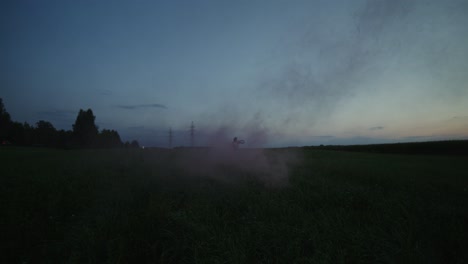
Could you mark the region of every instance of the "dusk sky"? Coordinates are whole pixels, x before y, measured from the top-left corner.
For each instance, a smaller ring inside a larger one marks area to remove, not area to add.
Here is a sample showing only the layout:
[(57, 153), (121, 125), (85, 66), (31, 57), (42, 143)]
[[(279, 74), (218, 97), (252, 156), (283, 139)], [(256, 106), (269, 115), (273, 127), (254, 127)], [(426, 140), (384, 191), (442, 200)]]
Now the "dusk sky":
[(116, 129), (124, 140), (137, 139), (143, 146), (166, 146), (169, 127), (174, 131), (174, 145), (188, 145), (190, 122), (196, 125), (196, 145), (205, 145), (236, 136), (246, 140), (248, 146), (290, 146), (328, 144), (358, 144), (468, 138), (468, 0), (416, 0), (230, 1), (66, 1), (40, 1), (2, 0), (0, 5), (0, 96), (13, 120), (33, 124), (40, 120), (50, 121), (57, 129), (71, 129), (79, 110), (91, 108), (96, 116), (96, 123), (100, 129)]

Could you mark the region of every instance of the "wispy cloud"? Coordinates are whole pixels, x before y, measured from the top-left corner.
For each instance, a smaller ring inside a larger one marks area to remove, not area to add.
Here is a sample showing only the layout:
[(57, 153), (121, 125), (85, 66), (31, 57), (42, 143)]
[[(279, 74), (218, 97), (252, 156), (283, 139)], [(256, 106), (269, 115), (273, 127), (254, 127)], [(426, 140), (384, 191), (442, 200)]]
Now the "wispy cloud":
[(54, 109), (56, 110), (51, 110), (39, 111), (38, 110), (37, 115), (41, 116), (52, 117), (56, 118), (59, 117), (59, 118), (68, 117), (77, 114), (77, 111), (65, 110), (58, 110)]
[(167, 109), (167, 106), (166, 106), (162, 104), (140, 104), (138, 105), (115, 105), (115, 107), (128, 110), (132, 110), (144, 108), (154, 108)]
[(334, 136), (330, 135), (320, 135), (316, 136), (312, 136), (312, 138), (326, 139), (330, 139), (335, 138)]
[(455, 116), (451, 119), (468, 119), (468, 116)]
[(37, 111), (34, 118), (37, 120), (45, 120), (51, 122), (56, 128), (61, 129), (70, 129), (71, 123), (72, 125), (74, 119), (78, 113), (78, 111), (67, 110), (63, 109), (48, 109), (50, 110)]
[(145, 126), (129, 126), (131, 127), (127, 127), (127, 129), (132, 130), (141, 130), (145, 129)]
[(374, 127), (370, 127), (369, 130), (373, 131), (382, 130), (385, 128), (382, 126), (376, 126)]
[(98, 92), (100, 95), (106, 95), (104, 96), (112, 95), (112, 91), (108, 89), (99, 89)]

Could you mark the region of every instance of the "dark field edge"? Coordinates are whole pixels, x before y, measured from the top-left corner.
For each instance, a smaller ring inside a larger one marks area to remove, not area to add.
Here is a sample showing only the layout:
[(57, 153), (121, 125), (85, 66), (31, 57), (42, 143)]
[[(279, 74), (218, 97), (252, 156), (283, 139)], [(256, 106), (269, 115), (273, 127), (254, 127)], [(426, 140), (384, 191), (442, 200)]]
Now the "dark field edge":
[(396, 143), (380, 144), (358, 145), (331, 145), (309, 146), (301, 147), (304, 149), (326, 150), (339, 151), (363, 152), (378, 153), (401, 154), (428, 155), (443, 155), (464, 156), (468, 156), (468, 140), (448, 140), (444, 141), (417, 142), (411, 143)]

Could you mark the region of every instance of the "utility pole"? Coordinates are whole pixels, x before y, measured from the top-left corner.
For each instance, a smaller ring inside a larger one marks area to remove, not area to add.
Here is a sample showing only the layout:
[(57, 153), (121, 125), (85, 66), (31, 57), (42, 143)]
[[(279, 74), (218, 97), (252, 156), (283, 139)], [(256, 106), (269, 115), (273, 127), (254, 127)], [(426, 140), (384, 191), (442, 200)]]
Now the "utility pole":
[(190, 129), (190, 133), (191, 147), (194, 147), (195, 135), (195, 127), (193, 121), (191, 123)]
[(170, 128), (169, 131), (169, 148), (172, 148), (173, 136), (172, 128)]

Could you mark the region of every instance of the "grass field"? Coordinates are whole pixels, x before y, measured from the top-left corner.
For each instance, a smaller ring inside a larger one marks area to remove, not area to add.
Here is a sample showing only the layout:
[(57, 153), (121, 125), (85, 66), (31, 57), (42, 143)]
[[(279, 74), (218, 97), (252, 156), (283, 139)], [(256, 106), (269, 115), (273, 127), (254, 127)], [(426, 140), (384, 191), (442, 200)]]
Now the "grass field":
[[(2, 263), (68, 263), (468, 263), (468, 156), (429, 156), (359, 153), (304, 149), (286, 149), (268, 150), (261, 154), (258, 150), (239, 150), (226, 162), (206, 150), (181, 149), (175, 150), (54, 150), (6, 147), (0, 149), (0, 209), (1, 215)], [(261, 159), (249, 160), (252, 155), (260, 155)]]

